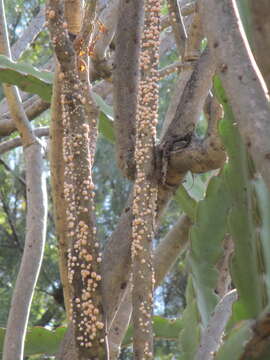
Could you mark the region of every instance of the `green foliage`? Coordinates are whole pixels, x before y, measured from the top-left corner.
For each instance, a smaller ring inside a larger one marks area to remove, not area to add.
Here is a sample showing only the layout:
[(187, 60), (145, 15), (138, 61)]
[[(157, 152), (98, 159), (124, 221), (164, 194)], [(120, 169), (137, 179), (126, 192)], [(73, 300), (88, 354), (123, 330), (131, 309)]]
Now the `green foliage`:
[[(55, 355), (59, 347), (59, 345), (66, 331), (66, 327), (59, 327), (54, 331), (50, 330), (40, 327), (33, 327), (28, 331), (26, 335), (25, 346), (25, 353), (24, 351), (25, 356), (38, 355)], [(5, 332), (6, 329), (0, 328), (0, 356), (2, 353)]]
[(178, 204), (182, 209), (193, 221), (195, 220), (196, 208), (197, 205), (196, 200), (195, 200), (190, 196), (188, 192), (183, 185), (180, 185), (176, 193), (175, 198), (175, 199)]
[(244, 349), (245, 344), (252, 335), (251, 320), (258, 317), (267, 303), (269, 296), (269, 278), (270, 248), (269, 243), (270, 223), (269, 192), (260, 177), (256, 177), (253, 166), (239, 133), (235, 120), (219, 78), (216, 77), (214, 83), (215, 93), (224, 108), (224, 117), (220, 125), (220, 131), (228, 156), (228, 160), (219, 176), (213, 176), (209, 182), (204, 199), (197, 203), (181, 190), (177, 195), (178, 201), (183, 203), (187, 212), (194, 216), (194, 206), (196, 207), (195, 220), (190, 233), (191, 244), (188, 259), (191, 271), (187, 301), (187, 305), (182, 318), (184, 328), (180, 336), (181, 359), (192, 360), (195, 356), (200, 340), (200, 329), (205, 329), (214, 310), (218, 300), (214, 292), (218, 278), (218, 273), (215, 267), (222, 252), (222, 243), (226, 233), (230, 233), (234, 242), (235, 252), (232, 260), (231, 271), (232, 280), (238, 291), (239, 300), (234, 304), (232, 318), (229, 323), (228, 334), (223, 344), (215, 359), (239, 359)]
[(223, 89), (218, 78), (215, 78), (215, 90), (224, 108), (224, 118), (220, 126), (220, 132), (229, 157), (229, 162), (225, 167), (224, 174), (231, 201), (231, 210), (229, 216), (229, 229), (234, 241), (235, 250), (231, 270), (232, 278), (237, 288), (239, 296), (239, 300), (234, 307), (234, 321), (256, 317), (263, 308), (264, 300), (262, 277), (258, 261), (258, 247), (257, 236), (258, 232), (257, 225), (254, 220), (254, 207), (253, 198), (254, 194), (252, 186), (252, 170), (251, 163), (235, 122), (233, 114)]
[[(177, 340), (179, 333), (182, 329), (183, 327), (183, 323), (181, 319), (167, 319), (163, 317), (158, 316), (154, 316), (153, 319), (153, 328), (155, 340), (159, 339), (170, 340)], [(125, 337), (122, 344), (123, 346), (127, 346), (131, 344), (133, 335), (133, 329), (131, 325), (128, 329)]]
[[(39, 95), (44, 101), (51, 102), (52, 89), (53, 73), (46, 71), (40, 71), (28, 64), (11, 62), (5, 55), (0, 55), (0, 82), (18, 86), (23, 91)], [(95, 100), (101, 112), (99, 120), (99, 131), (111, 142), (115, 142), (115, 137), (113, 127), (113, 111), (111, 107), (105, 103), (105, 102), (98, 94), (93, 94)]]
[(44, 101), (50, 102), (51, 97), (52, 89), (53, 74), (49, 72), (45, 71), (40, 71), (36, 69), (32, 66), (28, 64), (18, 63), (13, 62), (3, 55), (0, 55), (0, 82), (16, 85), (23, 91), (39, 95)]
[(218, 297), (213, 293), (217, 285), (218, 273), (215, 266), (222, 252), (222, 243), (226, 230), (226, 218), (229, 207), (228, 197), (226, 191), (224, 191), (224, 181), (222, 176), (213, 176), (208, 185), (205, 199), (199, 202), (196, 213), (196, 220), (190, 232), (191, 244), (190, 253), (188, 259), (190, 265), (194, 289), (196, 294), (197, 302), (201, 317), (203, 326), (206, 327), (210, 317), (218, 301)]
[(182, 322), (183, 329), (180, 334), (180, 338), (179, 341), (181, 354), (180, 359), (183, 360), (189, 360), (193, 359), (196, 353), (200, 340), (201, 327), (200, 324), (201, 320), (197, 305), (195, 296), (195, 292), (193, 286), (191, 276), (188, 282), (187, 290), (186, 291), (187, 305), (183, 313)]
[[(25, 356), (38, 355), (55, 355), (66, 331), (66, 327), (59, 327), (54, 330), (49, 330), (43, 327), (33, 327), (27, 332), (25, 344)], [(153, 324), (155, 336), (155, 339), (173, 340), (177, 340), (179, 332), (182, 328), (182, 321), (179, 319), (168, 319), (156, 316), (153, 319)], [(132, 337), (133, 331), (131, 326), (127, 332), (127, 333), (123, 342), (123, 346), (129, 346), (132, 342)], [(2, 352), (5, 332), (5, 328), (0, 328), (0, 356)]]
[(224, 339), (224, 344), (223, 344), (215, 357), (215, 360), (239, 360), (243, 352), (245, 345), (250, 339), (252, 335), (251, 325), (254, 323), (251, 321), (245, 321), (231, 331), (230, 335)]

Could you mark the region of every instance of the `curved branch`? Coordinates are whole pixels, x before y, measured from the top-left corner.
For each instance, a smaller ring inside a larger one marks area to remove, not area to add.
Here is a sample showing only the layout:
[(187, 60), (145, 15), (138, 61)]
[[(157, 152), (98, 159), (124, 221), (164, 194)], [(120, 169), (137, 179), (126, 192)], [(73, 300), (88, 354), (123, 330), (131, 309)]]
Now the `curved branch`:
[(23, 355), (24, 341), (32, 299), (36, 282), (39, 274), (45, 243), (47, 211), (46, 185), (45, 174), (43, 170), (43, 160), (41, 146), (38, 142), (26, 147), (24, 151), (26, 166), (27, 204), (27, 216), (25, 246), (23, 255), (12, 298), (4, 346), (3, 356), (3, 360), (23, 359)]
[[(3, 352), (3, 360), (23, 359), (24, 342), (31, 304), (34, 291), (40, 269), (45, 243), (47, 211), (47, 199), (45, 175), (43, 168), (42, 145), (36, 138), (32, 130), (20, 100), (18, 89), (12, 86), (4, 85), (4, 90), (12, 117), (21, 136), (24, 149), (26, 168), (27, 205), (26, 226), (26, 232), (25, 245), (20, 267), (12, 297), (11, 307), (9, 314)], [(3, 0), (0, 1), (0, 52), (11, 58), (10, 52)]]

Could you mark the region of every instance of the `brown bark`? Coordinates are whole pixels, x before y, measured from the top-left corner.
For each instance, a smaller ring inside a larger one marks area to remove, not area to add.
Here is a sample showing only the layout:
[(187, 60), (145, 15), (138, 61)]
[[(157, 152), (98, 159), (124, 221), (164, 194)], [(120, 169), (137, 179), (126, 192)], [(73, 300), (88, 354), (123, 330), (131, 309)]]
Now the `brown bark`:
[[(170, 230), (154, 252), (154, 264), (155, 284), (155, 288), (161, 284), (165, 276), (170, 270), (181, 253), (185, 248), (188, 242), (188, 235), (191, 224), (190, 220), (186, 215), (182, 215), (172, 229)], [(118, 356), (123, 338), (128, 327), (132, 312), (131, 293), (130, 283), (123, 298), (118, 311), (114, 319), (109, 333), (110, 355), (110, 360), (114, 360), (118, 358)]]
[(66, 207), (67, 207), (64, 196), (64, 171), (63, 148), (63, 131), (64, 131), (61, 119), (61, 110), (60, 99), (61, 91), (59, 81), (59, 66), (58, 64), (56, 71), (53, 88), (53, 92), (51, 108), (50, 140), (50, 163), (52, 187), (52, 196), (54, 207), (54, 217), (59, 246), (59, 265), (61, 281), (63, 287), (65, 306), (67, 313), (67, 317), (70, 312), (70, 305), (68, 300), (70, 298), (68, 282), (67, 261), (68, 240), (66, 234), (67, 221), (66, 218)]
[(117, 161), (119, 167), (127, 177), (133, 179), (135, 174), (134, 152), (135, 142), (135, 122), (137, 103), (137, 97), (139, 78), (139, 55), (140, 49), (141, 29), (143, 22), (143, 0), (126, 2), (125, 0), (120, 0), (118, 12), (118, 20), (116, 32), (115, 69), (113, 74), (114, 94), (115, 127), (116, 131), (116, 143)]
[[(92, 136), (95, 131), (96, 122), (92, 121), (92, 115), (96, 114), (93, 100), (91, 97), (88, 79), (87, 67), (82, 65), (81, 57), (84, 53), (90, 33), (74, 46), (69, 37), (61, 2), (52, 0), (48, 2), (46, 12), (55, 53), (59, 62), (60, 68), (58, 78), (61, 94), (60, 98), (61, 110), (61, 119), (63, 131), (63, 158), (64, 162), (63, 187), (66, 206), (66, 234), (68, 241), (67, 275), (68, 275), (70, 311), (74, 329), (74, 336), (79, 359), (106, 359), (106, 353), (105, 328), (103, 320), (103, 312), (100, 289), (100, 264), (102, 260), (98, 242), (96, 236), (96, 231), (94, 200), (94, 186), (92, 180), (92, 172), (93, 156), (95, 149)], [(84, 12), (87, 16), (87, 22), (83, 22), (82, 29), (83, 35), (87, 28), (91, 32), (95, 6), (89, 3)]]
[(77, 34), (80, 32), (82, 20), (82, 3), (84, 3), (80, 0), (65, 0), (64, 10), (65, 12), (65, 16), (68, 26), (68, 31), (73, 34)]
[(158, 0), (146, 0), (144, 3), (144, 22), (139, 59), (140, 69), (140, 76), (136, 114), (136, 131), (135, 152), (136, 174), (133, 190), (133, 198), (132, 211), (133, 215), (132, 230), (132, 245), (131, 249), (132, 261), (132, 289), (133, 323), (134, 330), (133, 339), (133, 345), (134, 359), (153, 359), (153, 330), (152, 325), (154, 277), (152, 246), (152, 241), (154, 234), (157, 199), (157, 181), (153, 176), (155, 164), (155, 154), (156, 126), (158, 122), (158, 75), (159, 53), (160, 15), (160, 10), (161, 2)]
[[(112, 321), (128, 283), (130, 274), (130, 256), (132, 215), (131, 210), (132, 197), (131, 195), (120, 218), (116, 228), (104, 250), (104, 260), (102, 264), (103, 288), (103, 298), (109, 329)], [(191, 127), (194, 127), (203, 106), (203, 102), (202, 98), (206, 99), (211, 85), (212, 64), (207, 54), (198, 67), (201, 70), (195, 70), (197, 74), (193, 76), (194, 81), (189, 81), (187, 85), (188, 89), (185, 90), (184, 97), (190, 94), (189, 101), (178, 100), (183, 104), (181, 111), (183, 118), (182, 124), (187, 125), (189, 120), (191, 123)], [(158, 189), (157, 216), (157, 224), (162, 214), (178, 185), (183, 179), (186, 173), (187, 167), (183, 170), (180, 165), (176, 171), (170, 163), (170, 156), (168, 156), (168, 166), (166, 184), (160, 184)], [(189, 162), (189, 167), (201, 166), (197, 161), (204, 160), (203, 164), (207, 164), (212, 168), (211, 160), (207, 156), (208, 149), (203, 146), (199, 143), (200, 157), (189, 158), (188, 146), (194, 146), (197, 152), (198, 148), (195, 144), (198, 141), (195, 137), (185, 149), (184, 156), (180, 153), (183, 162)], [(219, 168), (224, 159), (224, 154), (222, 150), (222, 161), (215, 164)], [(194, 105), (189, 108), (190, 103)], [(190, 111), (185, 111), (188, 107)], [(211, 65), (207, 64), (209, 60)], [(172, 184), (172, 186), (168, 186), (167, 184)], [(175, 155), (179, 156), (179, 152)], [(201, 64), (204, 63), (204, 68)]]

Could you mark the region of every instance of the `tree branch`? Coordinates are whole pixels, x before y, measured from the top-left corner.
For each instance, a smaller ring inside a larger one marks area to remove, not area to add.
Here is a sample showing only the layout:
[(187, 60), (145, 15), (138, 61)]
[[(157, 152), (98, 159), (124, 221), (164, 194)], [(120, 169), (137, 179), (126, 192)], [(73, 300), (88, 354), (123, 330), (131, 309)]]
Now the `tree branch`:
[(139, 58), (141, 34), (141, 29), (143, 22), (143, 0), (127, 2), (124, 0), (120, 0), (117, 26), (116, 33), (115, 68), (113, 76), (114, 90), (114, 105), (116, 136), (116, 147), (118, 166), (128, 178), (134, 179), (135, 169), (134, 157), (135, 139), (135, 122), (137, 103), (137, 98), (139, 78)]
[[(85, 91), (89, 89), (87, 72), (87, 68), (80, 59), (84, 54), (84, 43), (79, 37), (73, 47), (67, 29), (68, 25), (64, 19), (63, 8), (60, 0), (48, 0), (46, 12), (49, 24), (49, 28), (55, 53), (60, 65), (60, 73), (57, 72), (60, 89), (61, 116), (56, 119), (60, 122), (60, 127), (63, 132), (63, 142), (62, 146), (64, 163), (63, 168), (63, 191), (66, 204), (66, 234), (69, 243), (68, 250), (68, 281), (70, 289), (70, 305), (76, 348), (80, 359), (98, 358), (101, 360), (106, 358), (106, 338), (100, 290), (100, 264), (102, 259), (96, 235), (97, 232), (94, 213), (94, 186), (92, 180), (92, 170), (94, 146), (92, 136), (95, 125), (94, 121), (89, 121), (89, 111), (90, 107), (94, 108), (94, 103), (89, 92), (87, 99)], [(90, 98), (91, 102), (84, 106)], [(90, 23), (93, 18), (91, 13)]]
[(180, 7), (178, 1), (179, 0), (168, 0), (168, 4), (169, 16), (171, 20), (171, 25), (173, 29), (176, 43), (182, 62), (184, 58), (185, 46), (187, 38), (187, 35)]
[[(120, 218), (116, 228), (104, 250), (104, 259), (102, 263), (103, 291), (103, 299), (109, 328), (117, 310), (122, 297), (126, 289), (130, 274), (130, 255), (132, 215), (130, 210), (132, 199), (131, 195)], [(182, 123), (187, 125), (190, 120), (193, 128), (202, 110), (203, 104), (211, 87), (212, 77), (214, 69), (210, 56), (206, 53), (199, 62), (195, 70), (193, 81), (189, 81), (183, 96), (186, 97), (186, 101), (179, 100), (183, 106), (181, 110)], [(157, 224), (161, 216), (175, 190), (184, 177), (186, 172), (181, 170), (175, 171), (169, 163), (168, 166), (168, 172), (167, 183), (172, 184), (172, 187), (160, 184), (158, 191), (158, 201)], [(166, 132), (164, 138), (168, 137)], [(194, 105), (190, 107), (190, 102)], [(187, 151), (185, 156), (189, 156)], [(197, 161), (195, 157), (194, 163)]]
[(270, 190), (270, 144), (269, 140), (270, 136), (270, 108), (267, 96), (267, 90), (260, 73), (253, 58), (239, 18), (237, 7), (235, 0), (207, 0), (199, 4), (199, 9), (202, 20), (205, 33), (208, 38), (209, 46), (214, 56), (217, 67), (228, 98), (232, 106), (240, 132), (258, 170), (262, 175), (267, 186)]
[[(43, 112), (47, 110), (50, 106), (50, 104), (41, 100), (38, 96), (34, 95), (29, 99), (24, 102), (23, 106), (28, 120), (33, 120)], [(7, 114), (3, 114), (2, 118), (0, 121), (0, 136), (9, 136), (12, 132), (16, 131), (16, 127), (12, 118), (8, 112)], [(93, 86), (93, 91), (101, 96), (108, 102), (106, 99), (107, 97), (110, 98), (112, 90), (111, 83), (105, 81), (101, 81)]]
[[(4, 85), (4, 90), (9, 106), (11, 113), (17, 128), (21, 135), (24, 148), (24, 152), (26, 167), (27, 203), (26, 232), (25, 246), (23, 255), (12, 298), (11, 306), (9, 314), (3, 352), (3, 360), (23, 359), (24, 342), (29, 315), (31, 303), (36, 283), (39, 273), (44, 249), (46, 229), (47, 209), (46, 184), (43, 170), (42, 147), (40, 143), (34, 135), (29, 122), (24, 112), (20, 99), (18, 91), (15, 87)], [(5, 14), (3, 0), (0, 1), (0, 53), (10, 57), (10, 52)]]
[[(194, 61), (190, 61), (191, 68), (182, 73), (179, 77), (177, 82), (171, 99), (168, 108), (162, 128), (161, 135), (161, 139), (163, 139), (166, 132), (167, 132), (168, 128), (172, 121), (175, 116), (179, 103), (180, 99), (182, 99), (183, 93), (188, 81), (193, 73)], [(187, 53), (187, 58), (189, 58), (188, 53), (196, 53), (200, 55), (199, 50), (202, 37), (202, 34), (195, 30), (193, 26), (197, 27), (195, 19), (191, 25), (189, 29), (188, 36), (185, 46), (185, 53)], [(191, 58), (194, 60), (194, 57)]]
[[(169, 159), (169, 154), (175, 152), (179, 153), (182, 148), (187, 148), (187, 145), (190, 144), (193, 133), (203, 107), (206, 98), (212, 84), (212, 77), (215, 71), (215, 66), (209, 50), (206, 49), (196, 64), (193, 72), (186, 84), (185, 88), (178, 104), (173, 118), (170, 124), (169, 124), (166, 132), (161, 140), (159, 147), (160, 176), (161, 181), (172, 186), (179, 183), (178, 177), (173, 177), (174, 167), (171, 167), (171, 173), (169, 173), (168, 165)], [(170, 178), (172, 182), (168, 182), (167, 176)]]
[(153, 329), (152, 325), (153, 305), (154, 274), (152, 248), (152, 241), (154, 234), (156, 215), (157, 197), (158, 185), (157, 180), (154, 176), (155, 160), (156, 127), (158, 122), (158, 79), (160, 20), (161, 0), (146, 0), (144, 3), (144, 22), (141, 40), (141, 47), (139, 55), (140, 75), (136, 113), (136, 127), (135, 150), (134, 156), (136, 165), (136, 174), (133, 191), (133, 198), (132, 211), (133, 215), (132, 230), (132, 245), (131, 249), (132, 261), (132, 290), (133, 324), (134, 329), (133, 340), (133, 345), (134, 359), (153, 359)]
[[(188, 241), (188, 236), (191, 222), (186, 215), (180, 217), (177, 222), (160, 243), (154, 253), (155, 288), (161, 283), (168, 272), (184, 249)], [(131, 298), (131, 289), (129, 284), (118, 311), (114, 319), (109, 333), (110, 355), (110, 360), (114, 360), (118, 358), (121, 344), (128, 326), (132, 311)]]
[(31, 21), (27, 28), (11, 48), (12, 57), (14, 61), (18, 60), (22, 54), (26, 49), (35, 39), (42, 29), (45, 23), (45, 8), (46, 7), (42, 6), (38, 14)]
[[(16, 138), (2, 142), (0, 142), (0, 155), (4, 153), (14, 149), (15, 148), (23, 145), (20, 137), (16, 137)], [(47, 127), (41, 127), (33, 130), (35, 136), (40, 137), (50, 136), (49, 135), (49, 128)]]

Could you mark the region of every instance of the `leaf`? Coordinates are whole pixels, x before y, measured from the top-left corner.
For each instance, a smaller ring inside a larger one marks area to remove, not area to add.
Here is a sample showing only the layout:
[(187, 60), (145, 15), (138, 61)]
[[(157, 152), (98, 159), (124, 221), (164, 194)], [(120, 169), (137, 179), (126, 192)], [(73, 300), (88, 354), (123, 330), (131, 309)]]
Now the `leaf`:
[(5, 55), (0, 55), (0, 82), (6, 83), (18, 86), (23, 91), (39, 95), (44, 101), (50, 102), (52, 91), (53, 73), (45, 71), (40, 71), (36, 69), (32, 66), (28, 64), (21, 63), (17, 63), (10, 61)]
[[(25, 347), (24, 356), (39, 355), (45, 355), (50, 356), (55, 355), (59, 348), (59, 346), (63, 338), (66, 331), (66, 327), (59, 327), (54, 331), (46, 329), (42, 327), (33, 327), (26, 333)], [(4, 341), (5, 329), (0, 328), (0, 354), (2, 354)]]
[(195, 219), (195, 215), (197, 203), (189, 194), (183, 185), (180, 185), (178, 189), (174, 198), (184, 212), (188, 215), (190, 219), (194, 221)]
[(200, 342), (201, 326), (200, 328), (201, 319), (199, 314), (194, 291), (192, 283), (191, 277), (189, 277), (186, 293), (187, 305), (183, 313), (182, 322), (183, 329), (180, 334), (179, 343), (181, 354), (180, 360), (193, 360)]
[(214, 358), (216, 360), (239, 360), (245, 349), (246, 344), (251, 338), (253, 334), (251, 327), (254, 321), (246, 321), (241, 323), (234, 327), (228, 336), (224, 339), (224, 343)]
[(254, 318), (258, 315), (263, 308), (264, 290), (263, 278), (259, 267), (257, 243), (257, 227), (254, 221), (254, 214), (253, 199), (254, 195), (251, 183), (251, 163), (235, 122), (233, 113), (219, 78), (215, 76), (214, 83), (214, 87), (215, 91), (224, 108), (224, 118), (220, 125), (220, 132), (229, 157), (229, 161), (224, 170), (226, 187), (228, 188), (228, 195), (231, 199), (232, 203), (232, 209), (229, 216), (229, 229), (234, 241), (235, 250), (232, 262), (232, 268), (231, 273), (233, 281), (237, 288), (239, 297), (239, 301), (234, 304), (233, 309), (233, 318), (235, 322), (245, 319)]
[(100, 133), (108, 140), (112, 143), (114, 144), (116, 140), (115, 141), (115, 137), (114, 130), (113, 121), (108, 118), (103, 112), (101, 112), (99, 118), (99, 123), (98, 128)]
[[(23, 91), (39, 95), (44, 101), (51, 102), (52, 91), (53, 73), (46, 71), (40, 71), (28, 64), (11, 62), (5, 55), (0, 55), (0, 82), (18, 86)], [(99, 130), (110, 142), (115, 143), (115, 138), (113, 124), (113, 120), (114, 116), (112, 107), (106, 104), (106, 102), (97, 94), (93, 92), (92, 94), (96, 103), (100, 110), (99, 126)]]
[(213, 176), (210, 181), (207, 188), (205, 199), (198, 203), (195, 223), (192, 227), (190, 232), (191, 246), (190, 253), (188, 257), (188, 261), (191, 267), (191, 273), (199, 311), (202, 319), (203, 326), (206, 327), (213, 311), (218, 301), (218, 297), (215, 295), (214, 291), (217, 285), (218, 273), (215, 267), (217, 262), (223, 251), (222, 244), (226, 231), (227, 225), (227, 215), (230, 204), (224, 183), (223, 175)]
[(105, 101), (102, 98), (102, 97), (97, 94), (93, 92), (92, 93), (92, 94), (97, 105), (100, 111), (99, 122), (99, 132), (112, 143), (115, 143), (115, 138), (113, 121), (114, 117), (113, 110), (111, 106), (107, 105)]
[[(179, 334), (182, 329), (182, 320), (180, 319), (167, 319), (163, 317), (158, 316), (154, 316), (153, 319), (153, 328), (155, 339), (173, 340), (177, 340), (179, 336)], [(133, 329), (131, 325), (128, 329), (123, 342), (121, 346), (127, 346), (131, 344), (133, 335)]]
[(107, 104), (106, 103), (102, 98), (102, 97), (97, 94), (93, 92), (92, 93), (93, 97), (96, 103), (100, 110), (101, 111), (111, 120), (115, 119), (114, 118), (113, 110), (112, 107)]

